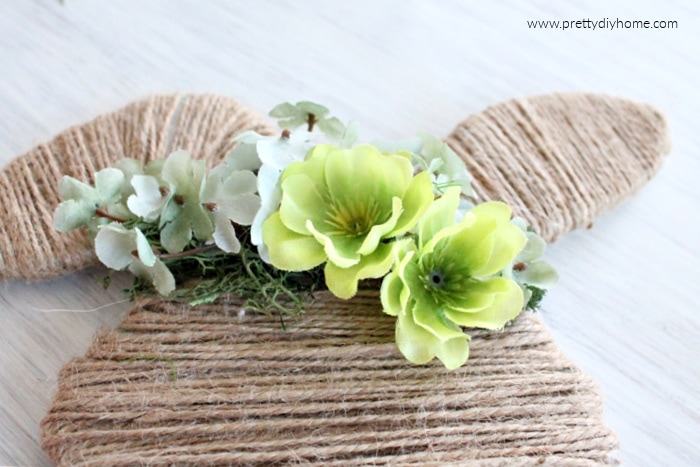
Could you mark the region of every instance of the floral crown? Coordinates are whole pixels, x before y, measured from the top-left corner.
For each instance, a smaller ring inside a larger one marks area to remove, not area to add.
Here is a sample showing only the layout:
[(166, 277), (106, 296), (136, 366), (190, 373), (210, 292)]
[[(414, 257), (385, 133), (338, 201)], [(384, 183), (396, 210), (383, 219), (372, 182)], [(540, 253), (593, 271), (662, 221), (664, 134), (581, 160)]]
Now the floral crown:
[(166, 297), (195, 305), (212, 302), (223, 294), (237, 294), (245, 299), (244, 309), (285, 317), (299, 315), (315, 291), (326, 289), (341, 299), (351, 299), (360, 287), (379, 287), (383, 312), (396, 317), (396, 344), (407, 360), (420, 365), (437, 357), (450, 370), (465, 364), (469, 355), (467, 328), (502, 329), (524, 309), (534, 310), (558, 277), (554, 269), (541, 259), (546, 243), (501, 201), (477, 202), (465, 164), (445, 143), (427, 133), (396, 142), (358, 143), (358, 125), (352, 121), (345, 125), (322, 106), (309, 102), (279, 104), (269, 114), (278, 119), (282, 134), (269, 136), (247, 131), (234, 138), (236, 145), (224, 162), (208, 171), (204, 162), (181, 150), (145, 164), (129, 158), (94, 174), (94, 187), (64, 175), (59, 187), (62, 200), (54, 214), (54, 226), (62, 232), (87, 226), (99, 260), (111, 270), (129, 270), (136, 278), (128, 292), (131, 298), (145, 295)]

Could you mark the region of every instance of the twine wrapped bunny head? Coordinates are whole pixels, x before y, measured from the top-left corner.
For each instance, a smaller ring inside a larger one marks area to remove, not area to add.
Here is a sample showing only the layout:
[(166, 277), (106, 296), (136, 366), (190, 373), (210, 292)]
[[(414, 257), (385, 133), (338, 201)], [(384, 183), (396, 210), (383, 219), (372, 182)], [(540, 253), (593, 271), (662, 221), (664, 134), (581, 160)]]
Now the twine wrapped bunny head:
[[(541, 463), (553, 465), (585, 465), (606, 461), (618, 442), (601, 420), (601, 401), (596, 385), (560, 353), (543, 324), (528, 312), (503, 332), (473, 331), (468, 365), (449, 372), (436, 362), (418, 366), (407, 363), (394, 346), (394, 318), (380, 311), (378, 290), (360, 290), (352, 300), (343, 301), (324, 291), (304, 304), (305, 314), (281, 330), (277, 318), (246, 313), (240, 298), (227, 295), (212, 303), (194, 307), (165, 299), (139, 299), (117, 331), (101, 332), (85, 356), (74, 360), (61, 371), (57, 396), (43, 422), (43, 446), (56, 464), (114, 465), (200, 463), (262, 465), (301, 462), (313, 464), (443, 464), (475, 459), (486, 465)], [(468, 167), (481, 200), (503, 200), (541, 236), (552, 242), (573, 229), (589, 226), (597, 214), (629, 197), (656, 173), (670, 147), (664, 118), (653, 108), (617, 98), (588, 94), (554, 94), (510, 101), (489, 108), (459, 124), (445, 141)], [(182, 149), (214, 166), (234, 147), (233, 138), (246, 130), (274, 134), (265, 121), (233, 99), (212, 95), (155, 96), (66, 131), (9, 164), (0, 174), (0, 278), (48, 279), (91, 265), (97, 260), (86, 232), (57, 233), (51, 219), (60, 199), (57, 181), (65, 174), (86, 183), (94, 183), (93, 174), (127, 156), (145, 163)]]

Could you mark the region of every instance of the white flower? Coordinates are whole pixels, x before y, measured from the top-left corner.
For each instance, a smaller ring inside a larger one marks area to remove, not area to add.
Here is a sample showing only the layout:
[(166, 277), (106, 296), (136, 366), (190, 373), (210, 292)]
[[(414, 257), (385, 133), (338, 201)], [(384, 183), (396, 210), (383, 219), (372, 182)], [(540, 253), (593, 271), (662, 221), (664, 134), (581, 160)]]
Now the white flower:
[(251, 225), (260, 207), (260, 198), (255, 193), (257, 189), (257, 178), (251, 170), (235, 170), (228, 173), (227, 167), (221, 165), (220, 170), (212, 171), (203, 188), (200, 198), (212, 215), (214, 219), (215, 230), (213, 236), (214, 241), (219, 248), (228, 253), (239, 253), (241, 245), (236, 235), (234, 224), (245, 225)]
[(160, 236), (162, 246), (170, 253), (181, 252), (191, 240), (193, 236), (199, 241), (210, 241), (215, 228), (200, 201), (200, 194), (205, 176), (206, 169), (204, 161), (198, 160), (193, 160), (188, 152), (181, 150), (173, 153), (169, 156), (163, 165), (161, 176), (163, 180), (169, 184), (169, 198), (163, 207), (160, 223), (163, 227)]
[(135, 192), (127, 200), (127, 205), (131, 212), (149, 222), (155, 222), (159, 217), (165, 205), (172, 195), (171, 191), (161, 186), (157, 178), (149, 175), (134, 175), (131, 179), (131, 184)]
[(266, 262), (270, 262), (268, 252), (262, 237), (262, 225), (265, 220), (278, 209), (281, 201), (281, 189), (278, 183), (280, 177), (281, 171), (271, 166), (264, 165), (260, 169), (258, 176), (258, 191), (261, 201), (261, 205), (253, 221), (251, 228), (251, 242), (258, 247), (258, 251), (262, 259)]
[(310, 140), (315, 136), (307, 131), (283, 132), (281, 136), (264, 136), (252, 131), (247, 131), (235, 138), (233, 142), (241, 142), (248, 145), (255, 145), (257, 155), (262, 165), (269, 165), (281, 171), (294, 161), (303, 161), (308, 151), (315, 145)]
[(252, 131), (246, 131), (233, 140), (242, 143), (228, 155), (228, 165), (245, 163), (238, 160), (247, 161), (252, 170), (255, 170), (252, 153), (253, 149), (260, 164), (258, 168), (257, 189), (260, 200), (260, 207), (255, 216), (251, 226), (251, 242), (258, 247), (259, 254), (264, 261), (269, 262), (269, 258), (262, 237), (262, 223), (274, 212), (278, 209), (281, 198), (281, 192), (278, 183), (282, 171), (291, 163), (304, 160), (309, 150), (316, 145), (311, 141), (314, 135), (305, 131), (290, 132), (286, 131), (280, 136), (264, 136)]
[(128, 268), (132, 274), (150, 281), (161, 295), (166, 296), (175, 289), (175, 279), (165, 264), (157, 258), (144, 234), (138, 228), (126, 229), (121, 223), (111, 223), (100, 227), (95, 240), (95, 249), (98, 259), (106, 266), (115, 270), (122, 270)]

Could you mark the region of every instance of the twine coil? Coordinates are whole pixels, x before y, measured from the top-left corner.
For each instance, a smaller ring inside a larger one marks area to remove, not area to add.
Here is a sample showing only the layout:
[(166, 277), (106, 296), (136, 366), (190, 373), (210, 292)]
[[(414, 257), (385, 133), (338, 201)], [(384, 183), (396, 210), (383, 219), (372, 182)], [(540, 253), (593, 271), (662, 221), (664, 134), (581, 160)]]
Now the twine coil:
[(601, 420), (602, 403), (596, 384), (561, 354), (543, 324), (531, 314), (524, 314), (513, 327), (498, 333), (474, 332), (469, 363), (457, 371), (446, 371), (440, 364), (415, 366), (405, 361), (394, 344), (394, 319), (382, 313), (377, 292), (366, 291), (346, 302), (320, 293), (300, 320), (288, 323), (288, 332), (282, 332), (278, 318), (247, 314), (239, 318), (240, 303), (234, 296), (214, 305), (193, 308), (162, 300), (138, 301), (118, 330), (100, 334), (85, 356), (74, 360), (61, 372), (57, 396), (42, 424), (44, 449), (57, 465), (347, 465), (466, 465), (561, 465), (584, 466), (609, 462), (618, 441)]

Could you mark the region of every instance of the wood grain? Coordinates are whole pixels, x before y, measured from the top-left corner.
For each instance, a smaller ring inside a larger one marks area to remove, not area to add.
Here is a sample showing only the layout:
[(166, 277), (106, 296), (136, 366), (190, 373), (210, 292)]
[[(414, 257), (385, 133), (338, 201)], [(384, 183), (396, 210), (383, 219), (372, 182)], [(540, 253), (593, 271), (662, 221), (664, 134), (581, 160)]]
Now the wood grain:
[[(695, 4), (678, 0), (661, 4), (650, 0), (617, 2), (464, 2), (358, 1), (354, 2), (286, 1), (241, 2), (153, 1), (95, 2), (39, 0), (1, 3), (0, 166), (62, 130), (153, 93), (208, 92), (229, 95), (264, 113), (279, 101), (309, 99), (327, 104), (340, 118), (360, 121), (363, 139), (398, 138), (423, 130), (443, 136), (469, 115), (506, 99), (562, 91), (592, 91), (647, 102), (668, 113), (674, 150), (658, 176), (633, 199), (599, 218), (593, 229), (573, 233), (551, 247), (547, 257), (561, 271), (561, 285), (547, 297), (542, 313), (563, 351), (600, 383), (606, 398), (606, 419), (622, 440), (621, 458), (626, 465), (699, 465), (700, 303), (696, 290), (700, 267), (698, 203), (700, 199), (700, 138), (695, 121), (700, 102), (696, 83), (700, 72), (700, 12)], [(53, 393), (57, 371), (69, 358), (83, 353), (98, 328), (116, 326), (128, 304), (121, 302), (92, 313), (46, 313), (43, 309), (91, 309), (119, 301), (129, 279), (120, 276), (106, 293), (94, 280), (102, 271), (95, 269), (46, 283), (2, 282), (0, 288), (0, 464), (48, 465), (38, 445), (38, 426)], [(527, 28), (527, 19), (600, 19), (676, 19), (678, 30), (536, 30)]]

